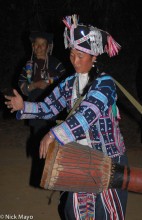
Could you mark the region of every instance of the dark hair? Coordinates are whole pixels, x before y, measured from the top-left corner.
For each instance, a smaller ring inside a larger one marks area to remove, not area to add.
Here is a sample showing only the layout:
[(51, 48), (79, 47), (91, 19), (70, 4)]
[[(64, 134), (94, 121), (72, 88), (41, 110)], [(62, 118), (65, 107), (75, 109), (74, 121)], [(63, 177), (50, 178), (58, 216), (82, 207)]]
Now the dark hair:
[(46, 40), (47, 40), (48, 44), (52, 44), (53, 42), (53, 34), (51, 33), (42, 32), (38, 31), (34, 31), (36, 32), (31, 32), (31, 34), (30, 34), (29, 38), (33, 44), (34, 41), (35, 43), (36, 38), (42, 38)]
[(92, 67), (88, 74), (89, 78), (89, 80), (83, 91), (84, 92), (80, 95), (83, 96), (88, 92), (88, 91), (95, 79), (100, 75), (102, 71), (100, 71), (97, 65), (94, 65), (94, 68), (92, 65)]

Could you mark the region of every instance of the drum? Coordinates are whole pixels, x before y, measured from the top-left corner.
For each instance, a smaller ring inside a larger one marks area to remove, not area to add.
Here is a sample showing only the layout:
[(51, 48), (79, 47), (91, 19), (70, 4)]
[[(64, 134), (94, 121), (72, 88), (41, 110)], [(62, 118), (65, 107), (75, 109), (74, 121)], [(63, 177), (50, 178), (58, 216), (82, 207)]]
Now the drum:
[(49, 146), (42, 176), (40, 186), (45, 189), (54, 190), (64, 191), (81, 192), (90, 192), (99, 193), (110, 188), (117, 188), (126, 189), (130, 191), (142, 193), (142, 168), (130, 168), (125, 166), (121, 166), (118, 164), (114, 164), (111, 158), (105, 155), (101, 152), (97, 150), (92, 149), (87, 146), (81, 145), (77, 143), (70, 143), (63, 146), (57, 145), (59, 143), (55, 142)]

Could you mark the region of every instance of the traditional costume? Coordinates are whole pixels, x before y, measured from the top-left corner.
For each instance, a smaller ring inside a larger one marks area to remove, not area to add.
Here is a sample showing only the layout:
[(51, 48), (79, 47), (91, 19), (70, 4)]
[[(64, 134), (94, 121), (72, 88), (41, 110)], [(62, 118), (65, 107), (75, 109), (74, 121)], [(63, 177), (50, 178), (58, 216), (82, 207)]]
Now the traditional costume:
[[(38, 38), (46, 39), (48, 44), (47, 53), (45, 59), (38, 59), (34, 53), (35, 52), (33, 52), (30, 60), (28, 61), (23, 69), (21, 74), (20, 74), (18, 83), (22, 93), (26, 96), (28, 101), (37, 101), (42, 100), (51, 92), (65, 72), (65, 69), (63, 65), (56, 57), (52, 56), (53, 44), (53, 34), (51, 33), (42, 32), (36, 31), (37, 32), (32, 32), (30, 35), (30, 40), (33, 44), (37, 37)], [(31, 136), (29, 140), (29, 146), (27, 151), (30, 152), (31, 155), (33, 159), (32, 168), (30, 178), (30, 184), (39, 187), (42, 171), (44, 163), (40, 160), (38, 156), (39, 148), (39, 144), (41, 140), (41, 139), (49, 130), (52, 126), (55, 126), (55, 122), (53, 120), (48, 121), (42, 120), (34, 120), (30, 119), (29, 121), (29, 125), (31, 129)], [(48, 86), (44, 89), (36, 88), (31, 91), (28, 90), (29, 86), (36, 82), (40, 81), (42, 80), (46, 82)], [(33, 149), (28, 149), (31, 148)]]
[[(28, 91), (28, 87), (32, 82), (36, 82), (40, 80), (43, 80), (50, 85), (58, 81), (61, 76), (65, 73), (65, 69), (63, 65), (58, 59), (53, 56), (52, 57), (53, 43), (53, 34), (44, 32), (34, 32), (30, 34), (30, 39), (32, 43), (34, 42), (36, 38), (42, 38), (47, 40), (48, 44), (48, 48), (45, 60), (41, 59), (37, 59), (33, 52), (32, 53), (31, 59), (28, 61), (23, 69), (22, 73), (20, 74), (18, 84), (23, 94), (29, 97), (28, 100), (31, 101), (42, 100), (44, 91), (43, 89), (34, 89), (34, 90), (30, 92)], [(54, 87), (50, 86), (46, 89), (46, 93), (49, 93), (53, 88)]]
[[(127, 158), (125, 154), (125, 147), (122, 135), (121, 135), (119, 127), (119, 121), (120, 117), (118, 109), (116, 105), (117, 97), (115, 84), (112, 77), (103, 72), (102, 71), (94, 81), (88, 91), (84, 96), (82, 101), (79, 106), (72, 115), (60, 124), (52, 128), (51, 131), (58, 142), (62, 145), (72, 142), (76, 142), (84, 145), (88, 145), (91, 148), (101, 151), (106, 155), (110, 156), (115, 162), (123, 165), (127, 165)], [(127, 200), (127, 191), (118, 189), (110, 189), (99, 194), (82, 192), (78, 193), (69, 193), (65, 207), (65, 216), (67, 220), (75, 220), (73, 219), (82, 220), (124, 220)], [(24, 102), (24, 110), (17, 113), (17, 118), (22, 119), (31, 118), (50, 119), (56, 117), (65, 107), (69, 111), (72, 109), (76, 101), (83, 91), (88, 82), (88, 74), (75, 73), (73, 76), (68, 77), (57, 86), (49, 96), (45, 98), (44, 102), (34, 103)], [(65, 47), (74, 48), (89, 54), (97, 56), (105, 52), (111, 57), (117, 54), (120, 48), (119, 44), (115, 42), (111, 35), (95, 27), (78, 24), (76, 15), (71, 18), (70, 16), (63, 20), (66, 26), (64, 34), (65, 43)]]

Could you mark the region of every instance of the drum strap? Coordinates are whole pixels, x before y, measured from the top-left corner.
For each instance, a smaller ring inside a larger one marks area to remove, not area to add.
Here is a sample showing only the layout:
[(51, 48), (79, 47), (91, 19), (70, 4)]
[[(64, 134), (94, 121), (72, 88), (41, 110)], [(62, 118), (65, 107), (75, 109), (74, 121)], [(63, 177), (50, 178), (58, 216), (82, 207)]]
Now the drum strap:
[(83, 96), (80, 96), (80, 97), (75, 103), (73, 107), (69, 113), (67, 117), (67, 118), (70, 117), (75, 110), (76, 108), (77, 110), (77, 108), (81, 102), (83, 98)]
[(114, 79), (115, 82), (118, 87), (128, 99), (133, 105), (140, 113), (141, 115), (142, 113), (142, 105), (128, 92), (119, 82)]
[[(140, 113), (141, 115), (142, 113), (142, 105), (128, 92), (118, 81), (114, 79), (114, 81), (118, 87), (128, 99), (133, 105)], [(80, 96), (80, 97), (76, 102), (68, 115), (67, 118), (71, 116), (71, 115), (79, 105), (81, 102), (83, 98), (83, 96)], [(56, 123), (59, 124), (63, 122), (64, 121), (58, 120), (56, 120)]]
[[(69, 113), (66, 119), (72, 115), (72, 113), (76, 110), (74, 109), (78, 109), (77, 108), (81, 102), (83, 98), (83, 96), (80, 96), (80, 97), (75, 103), (73, 107)], [(56, 122), (58, 125), (64, 121), (61, 120), (56, 120)]]

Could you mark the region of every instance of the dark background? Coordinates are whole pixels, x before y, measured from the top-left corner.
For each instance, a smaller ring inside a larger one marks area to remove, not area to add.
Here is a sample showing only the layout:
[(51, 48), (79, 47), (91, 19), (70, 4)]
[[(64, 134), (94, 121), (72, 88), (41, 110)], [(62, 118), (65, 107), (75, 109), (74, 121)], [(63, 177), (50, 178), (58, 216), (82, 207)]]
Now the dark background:
[[(35, 219), (46, 219), (57, 215), (55, 208), (59, 202), (59, 197), (54, 194), (51, 206), (48, 206), (48, 202), (51, 197), (51, 192), (39, 191), (35, 191), (27, 184), (29, 177), (29, 172), (31, 165), (31, 161), (27, 156), (27, 152), (25, 148), (26, 143), (29, 136), (29, 129), (24, 125), (25, 121), (15, 121), (15, 114), (10, 114), (4, 104), (3, 90), (14, 88), (18, 89), (17, 83), (18, 77), (26, 60), (30, 58), (31, 54), (31, 47), (29, 39), (29, 33), (31, 29), (42, 27), (48, 31), (54, 33), (54, 47), (53, 54), (62, 61), (67, 70), (67, 75), (73, 71), (69, 61), (69, 51), (64, 49), (64, 42), (63, 37), (64, 25), (62, 21), (63, 16), (77, 13), (80, 17), (80, 22), (84, 22), (89, 23), (101, 29), (107, 30), (122, 47), (118, 56), (110, 59), (106, 54), (100, 57), (105, 65), (105, 70), (120, 82), (137, 100), (142, 102), (142, 33), (141, 16), (142, 12), (140, 0), (131, 1), (127, 0), (42, 0), (1, 0), (0, 3), (0, 119), (4, 118), (6, 120), (0, 120), (0, 140), (1, 150), (0, 157), (1, 179), (1, 199), (0, 204), (4, 214), (8, 213), (32, 214)], [(141, 155), (142, 132), (140, 144), (140, 128), (142, 128), (140, 114), (130, 103), (118, 89), (118, 103), (122, 119), (120, 122), (122, 133), (124, 137), (130, 164), (138, 167), (142, 167)], [(129, 205), (127, 211), (127, 219), (141, 219), (141, 212), (142, 208), (141, 195), (133, 194), (129, 194)], [(14, 120), (9, 120), (9, 118), (14, 118)]]
[(120, 55), (110, 59), (107, 55), (100, 56), (105, 65), (106, 70), (127, 88), (130, 93), (136, 97), (141, 102), (142, 74), (142, 59), (141, 55), (142, 47), (142, 36), (141, 13), (140, 1), (119, 0), (50, 0), (6, 0), (1, 2), (0, 13), (1, 17), (0, 24), (0, 31), (1, 29), (0, 39), (0, 112), (5, 108), (3, 102), (3, 91), (7, 88), (14, 88), (18, 89), (17, 82), (21, 70), (27, 59), (29, 59), (31, 55), (31, 47), (29, 39), (29, 34), (31, 30), (35, 30), (41, 28), (54, 34), (54, 46), (53, 53), (58, 59), (62, 61), (67, 70), (67, 74), (70, 74), (73, 70), (69, 61), (68, 50), (64, 50), (64, 41), (63, 36), (64, 26), (62, 19), (64, 16), (76, 13), (80, 16), (79, 22), (89, 23), (99, 28), (109, 32), (122, 47)]

